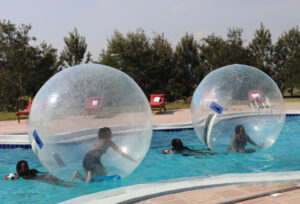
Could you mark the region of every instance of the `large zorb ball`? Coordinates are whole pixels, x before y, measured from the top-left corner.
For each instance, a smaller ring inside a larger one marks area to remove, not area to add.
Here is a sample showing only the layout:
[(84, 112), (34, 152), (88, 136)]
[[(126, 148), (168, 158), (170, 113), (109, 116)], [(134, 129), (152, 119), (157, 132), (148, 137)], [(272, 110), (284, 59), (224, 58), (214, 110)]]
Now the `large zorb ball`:
[[(86, 173), (83, 167), (83, 161), (87, 153), (100, 147), (103, 140), (98, 137), (98, 133), (100, 129), (105, 127), (109, 128), (112, 133), (111, 139), (115, 145), (111, 145), (107, 150), (105, 146), (98, 155), (101, 154), (100, 159), (95, 159), (91, 156), (91, 161), (84, 161), (92, 168), (99, 167), (99, 161), (104, 170), (106, 176), (117, 175), (124, 177), (131, 173), (138, 165), (144, 157), (148, 150), (151, 142), (152, 134), (152, 115), (149, 103), (143, 92), (135, 82), (126, 74), (116, 69), (107, 66), (96, 64), (85, 64), (68, 68), (59, 72), (46, 82), (34, 98), (30, 113), (29, 120), (28, 135), (34, 151), (41, 163), (50, 173), (59, 178), (66, 181), (70, 180), (73, 173), (78, 170), (84, 177)], [(123, 155), (127, 155), (135, 161), (132, 161)]]
[(263, 72), (253, 67), (244, 65), (234, 64), (217, 69), (208, 74), (202, 81), (194, 93), (191, 106), (191, 112), (194, 129), (198, 137), (207, 147), (216, 151), (226, 152), (230, 149), (233, 138), (236, 134), (236, 128), (243, 126), (246, 133), (257, 146), (252, 145), (248, 142), (246, 148), (254, 148), (261, 147), (265, 149), (273, 145), (279, 135), (285, 120), (285, 107), (283, 98), (279, 89), (274, 81), (267, 75)]

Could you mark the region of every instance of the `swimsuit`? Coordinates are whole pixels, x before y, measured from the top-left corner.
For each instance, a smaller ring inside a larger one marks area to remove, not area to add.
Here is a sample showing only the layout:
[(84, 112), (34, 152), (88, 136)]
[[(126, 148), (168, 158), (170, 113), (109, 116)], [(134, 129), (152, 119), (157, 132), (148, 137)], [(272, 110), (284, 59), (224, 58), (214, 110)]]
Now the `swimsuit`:
[(83, 160), (83, 166), (85, 171), (91, 171), (93, 176), (105, 176), (106, 174), (105, 169), (101, 162), (100, 161), (101, 157), (103, 153), (103, 151), (97, 149), (95, 150), (89, 151), (85, 156)]
[(101, 160), (102, 154), (106, 152), (109, 147), (111, 146), (111, 143), (107, 143), (103, 145), (101, 146), (103, 147), (97, 147), (99, 148), (90, 151), (86, 154), (83, 160), (83, 167), (86, 172), (89, 171), (91, 171), (92, 175), (92, 177), (102, 176), (106, 176), (106, 172), (105, 169), (100, 160)]
[(234, 146), (238, 149), (244, 149), (247, 144), (247, 136), (245, 135), (241, 136), (243, 135), (236, 134), (236, 138), (237, 138), (234, 143)]

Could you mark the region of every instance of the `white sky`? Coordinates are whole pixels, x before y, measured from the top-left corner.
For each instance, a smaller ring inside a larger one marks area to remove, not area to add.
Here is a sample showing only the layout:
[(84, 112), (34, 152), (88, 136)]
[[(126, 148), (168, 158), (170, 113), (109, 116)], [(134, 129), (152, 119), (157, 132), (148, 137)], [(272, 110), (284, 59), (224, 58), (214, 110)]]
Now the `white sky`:
[(125, 34), (130, 31), (135, 32), (137, 28), (143, 28), (146, 32), (147, 36), (152, 37), (153, 32), (160, 33), (164, 33), (166, 38), (172, 43), (174, 48), (181, 38), (186, 32), (193, 33), (196, 39), (200, 39), (212, 33), (225, 38), (226, 34), (228, 28), (240, 28), (244, 29), (243, 36), (247, 44), (253, 37), (254, 31), (259, 28), (261, 22), (271, 31), (273, 42), (284, 32), (300, 24), (300, 1), (294, 0), (147, 0), (88, 0), (84, 1), (76, 0), (1, 0), (0, 9), (0, 20), (7, 19), (16, 24), (32, 24), (32, 29), (30, 35), (38, 38), (38, 42), (45, 41), (49, 44), (58, 49), (58, 55), (64, 46), (63, 38), (76, 27), (80, 35), (85, 36), (89, 51), (91, 51), (93, 60), (98, 60), (101, 50), (106, 48), (107, 44), (107, 39), (111, 37), (114, 31), (117, 30)]

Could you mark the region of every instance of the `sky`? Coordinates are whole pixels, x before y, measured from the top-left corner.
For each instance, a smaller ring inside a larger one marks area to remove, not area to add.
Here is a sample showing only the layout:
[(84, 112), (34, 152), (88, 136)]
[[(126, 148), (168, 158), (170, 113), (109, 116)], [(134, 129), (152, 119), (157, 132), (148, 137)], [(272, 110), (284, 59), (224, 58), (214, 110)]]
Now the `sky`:
[(116, 29), (125, 35), (129, 32), (135, 32), (138, 28), (142, 28), (146, 33), (148, 37), (152, 37), (154, 33), (164, 33), (165, 37), (169, 40), (174, 48), (180, 40), (186, 33), (193, 34), (195, 39), (199, 40), (213, 33), (225, 39), (228, 28), (242, 28), (245, 44), (249, 43), (253, 37), (255, 30), (259, 28), (261, 22), (271, 31), (273, 43), (280, 37), (282, 33), (300, 24), (300, 1), (296, 0), (85, 0), (1, 0), (0, 13), (0, 20), (6, 19), (17, 25), (24, 24), (32, 24), (32, 29), (29, 35), (37, 37), (37, 43), (45, 41), (58, 50), (58, 55), (65, 45), (64, 44), (63, 38), (76, 27), (80, 35), (84, 36), (88, 45), (88, 49), (92, 54), (92, 60), (98, 60), (102, 49), (106, 49), (107, 45), (107, 40), (110, 39)]

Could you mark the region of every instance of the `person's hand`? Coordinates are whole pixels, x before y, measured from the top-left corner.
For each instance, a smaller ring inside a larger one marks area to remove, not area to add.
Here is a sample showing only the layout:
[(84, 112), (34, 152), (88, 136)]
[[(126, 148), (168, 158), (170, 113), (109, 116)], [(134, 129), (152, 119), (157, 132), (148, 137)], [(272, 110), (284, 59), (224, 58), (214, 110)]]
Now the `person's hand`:
[(173, 149), (170, 148), (162, 150), (162, 152), (163, 154), (167, 154), (172, 152), (172, 150)]

